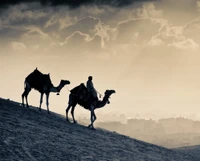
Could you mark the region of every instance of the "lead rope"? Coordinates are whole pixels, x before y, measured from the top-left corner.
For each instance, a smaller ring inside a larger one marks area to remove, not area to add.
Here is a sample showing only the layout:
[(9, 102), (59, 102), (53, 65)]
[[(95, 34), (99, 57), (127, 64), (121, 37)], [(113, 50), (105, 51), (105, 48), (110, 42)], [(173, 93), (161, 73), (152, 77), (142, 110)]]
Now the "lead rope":
[(78, 96), (77, 94), (72, 94), (68, 88), (66, 85), (66, 87), (67, 89), (71, 95)]
[(66, 87), (67, 89), (71, 95), (74, 95), (76, 94), (72, 94), (70, 91), (66, 85)]
[(102, 94), (95, 89), (98, 94), (99, 94), (99, 98), (103, 97), (102, 96)]
[(66, 85), (67, 90), (70, 92), (70, 91)]

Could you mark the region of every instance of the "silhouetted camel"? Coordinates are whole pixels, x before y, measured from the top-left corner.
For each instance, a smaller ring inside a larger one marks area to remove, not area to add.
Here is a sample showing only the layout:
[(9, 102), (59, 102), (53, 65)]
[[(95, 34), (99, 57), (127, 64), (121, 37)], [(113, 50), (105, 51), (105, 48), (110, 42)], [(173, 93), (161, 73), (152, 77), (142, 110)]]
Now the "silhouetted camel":
[(81, 106), (90, 111), (91, 111), (91, 124), (87, 127), (93, 128), (94, 130), (93, 124), (94, 122), (97, 118), (94, 111), (95, 109), (104, 107), (108, 102), (109, 105), (109, 97), (114, 93), (116, 93), (115, 90), (106, 90), (104, 94), (105, 94), (102, 101), (98, 101), (97, 103), (93, 103), (90, 98), (91, 98), (87, 91), (87, 89), (83, 83), (80, 84), (80, 85), (74, 88), (70, 91), (68, 106), (66, 110), (66, 121), (68, 121), (69, 123), (68, 117), (68, 113), (70, 108), (72, 107), (71, 111), (72, 119), (73, 117), (73, 122), (76, 123), (74, 116), (74, 110), (77, 104), (81, 105)]
[(49, 74), (45, 74), (41, 73), (37, 68), (25, 78), (24, 87), (25, 90), (24, 91), (22, 95), (22, 104), (24, 107), (24, 96), (26, 99), (26, 103), (27, 107), (29, 107), (28, 102), (28, 95), (32, 88), (33, 88), (41, 93), (41, 95), (39, 109), (41, 112), (41, 107), (43, 100), (43, 95), (45, 92), (46, 96), (46, 102), (48, 113), (50, 113), (49, 110), (49, 96), (50, 92), (60, 92), (60, 91), (65, 85), (70, 84), (70, 81), (66, 80), (61, 80), (59, 85), (56, 87), (54, 87), (50, 79), (50, 75)]

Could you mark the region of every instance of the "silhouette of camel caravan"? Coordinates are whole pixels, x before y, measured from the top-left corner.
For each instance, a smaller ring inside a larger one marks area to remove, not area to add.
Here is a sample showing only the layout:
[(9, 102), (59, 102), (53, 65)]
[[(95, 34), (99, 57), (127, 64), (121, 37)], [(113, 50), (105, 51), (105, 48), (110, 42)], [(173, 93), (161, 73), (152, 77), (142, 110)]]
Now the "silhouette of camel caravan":
[(55, 92), (59, 93), (60, 91), (65, 85), (70, 84), (70, 81), (68, 80), (61, 80), (59, 85), (56, 88), (52, 83), (50, 78), (50, 74), (45, 74), (41, 73), (37, 68), (25, 78), (24, 87), (24, 91), (22, 95), (22, 104), (24, 107), (24, 96), (26, 99), (26, 106), (29, 107), (28, 102), (28, 95), (32, 88), (33, 88), (41, 93), (41, 95), (39, 109), (41, 112), (41, 107), (43, 100), (43, 95), (46, 94), (46, 104), (48, 113), (50, 113), (49, 110), (49, 96), (50, 92)]
[(71, 111), (72, 119), (73, 117), (73, 122), (76, 123), (74, 116), (74, 111), (77, 104), (78, 104), (84, 108), (90, 111), (91, 112), (91, 116), (90, 121), (91, 119), (91, 124), (87, 127), (94, 129), (93, 123), (97, 118), (94, 111), (95, 109), (104, 107), (108, 102), (108, 104), (110, 103), (109, 99), (112, 94), (117, 92), (114, 91), (116, 90), (106, 90), (104, 94), (103, 100), (101, 101), (98, 100), (97, 102), (93, 100), (90, 93), (88, 93), (86, 86), (82, 83), (78, 86), (77, 86), (70, 91), (69, 98), (68, 106), (66, 110), (66, 121), (69, 122), (68, 117), (68, 113), (71, 107), (72, 107)]

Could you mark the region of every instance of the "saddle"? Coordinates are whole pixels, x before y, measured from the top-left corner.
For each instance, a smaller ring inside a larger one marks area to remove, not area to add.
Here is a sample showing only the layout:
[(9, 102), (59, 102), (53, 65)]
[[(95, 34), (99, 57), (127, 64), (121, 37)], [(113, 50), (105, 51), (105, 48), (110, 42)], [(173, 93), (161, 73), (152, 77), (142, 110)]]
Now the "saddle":
[(92, 97), (92, 95), (90, 93), (86, 92), (82, 92), (76, 95), (80, 98), (79, 99), (85, 102), (88, 102)]
[(88, 104), (89, 105), (91, 103), (95, 104), (94, 105), (98, 102), (98, 98), (97, 100), (94, 98), (92, 93), (90, 92), (88, 92), (88, 91), (84, 84), (82, 82), (81, 84), (70, 91), (72, 93), (74, 93), (78, 98), (80, 103), (81, 101), (81, 104), (86, 104), (84, 105)]
[(79, 95), (79, 100), (82, 102), (84, 102), (89, 105), (90, 104), (92, 103), (93, 104), (96, 106), (98, 101), (98, 99), (95, 99), (92, 94), (93, 93), (86, 92), (88, 93), (84, 94), (83, 93)]

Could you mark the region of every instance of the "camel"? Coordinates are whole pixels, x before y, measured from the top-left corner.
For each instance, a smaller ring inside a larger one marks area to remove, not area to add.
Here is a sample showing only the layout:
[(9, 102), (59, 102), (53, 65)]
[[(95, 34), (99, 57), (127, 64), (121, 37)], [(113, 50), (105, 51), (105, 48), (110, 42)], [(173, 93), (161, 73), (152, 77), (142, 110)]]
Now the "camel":
[(24, 87), (24, 91), (22, 94), (22, 106), (24, 106), (24, 96), (26, 99), (26, 106), (29, 107), (28, 102), (28, 95), (32, 88), (33, 88), (41, 93), (39, 109), (41, 112), (41, 107), (43, 100), (43, 95), (46, 94), (46, 104), (48, 113), (50, 114), (49, 109), (49, 96), (50, 92), (54, 92), (57, 93), (58, 96), (60, 91), (65, 85), (70, 84), (70, 81), (66, 80), (61, 80), (59, 85), (56, 88), (52, 83), (50, 77), (50, 72), (49, 74), (45, 74), (41, 73), (37, 68), (25, 78)]
[(87, 89), (83, 83), (80, 84), (80, 85), (72, 89), (70, 92), (68, 106), (66, 110), (66, 121), (69, 122), (68, 116), (68, 112), (72, 106), (71, 113), (73, 120), (74, 123), (77, 123), (74, 117), (74, 111), (77, 104), (78, 104), (84, 108), (90, 111), (91, 113), (91, 118), (90, 116), (91, 124), (87, 127), (94, 129), (93, 123), (97, 118), (94, 111), (95, 109), (104, 107), (108, 102), (108, 104), (110, 103), (109, 99), (112, 94), (117, 92), (114, 91), (116, 90), (106, 90), (104, 94), (103, 100), (101, 101), (94, 102), (92, 101), (91, 100), (90, 94), (88, 94)]

